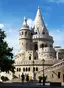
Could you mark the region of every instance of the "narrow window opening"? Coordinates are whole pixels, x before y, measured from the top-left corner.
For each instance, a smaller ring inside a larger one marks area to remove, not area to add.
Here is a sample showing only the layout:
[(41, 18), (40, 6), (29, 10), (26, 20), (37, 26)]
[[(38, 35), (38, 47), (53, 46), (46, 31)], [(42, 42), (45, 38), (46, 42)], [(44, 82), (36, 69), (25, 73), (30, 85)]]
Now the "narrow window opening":
[(29, 66), (28, 71), (30, 71), (30, 67)]
[(25, 37), (27, 34), (27, 32), (25, 32)]
[(33, 67), (33, 71), (35, 71), (35, 67)]
[(29, 56), (29, 60), (31, 60), (31, 56)]
[(38, 50), (38, 45), (36, 44), (34, 44), (34, 49), (35, 51)]
[(26, 70), (27, 72), (27, 67)]
[(25, 71), (25, 68), (23, 68), (23, 71)]
[(60, 72), (58, 72), (58, 78), (60, 78)]
[(36, 71), (38, 71), (38, 67), (36, 67)]
[(19, 68), (19, 71), (21, 71), (21, 68)]
[(43, 48), (44, 46), (44, 44), (42, 44), (41, 43), (40, 48)]
[(17, 70), (18, 72), (18, 67)]
[(22, 34), (23, 36), (23, 31)]

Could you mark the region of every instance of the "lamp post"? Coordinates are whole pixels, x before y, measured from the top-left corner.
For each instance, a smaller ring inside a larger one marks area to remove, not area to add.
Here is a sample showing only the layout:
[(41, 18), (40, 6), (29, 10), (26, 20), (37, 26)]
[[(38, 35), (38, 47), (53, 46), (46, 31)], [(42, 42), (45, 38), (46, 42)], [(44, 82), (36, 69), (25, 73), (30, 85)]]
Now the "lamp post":
[(45, 60), (43, 59), (42, 58), (43, 70), (43, 87), (45, 85), (44, 78), (44, 64)]

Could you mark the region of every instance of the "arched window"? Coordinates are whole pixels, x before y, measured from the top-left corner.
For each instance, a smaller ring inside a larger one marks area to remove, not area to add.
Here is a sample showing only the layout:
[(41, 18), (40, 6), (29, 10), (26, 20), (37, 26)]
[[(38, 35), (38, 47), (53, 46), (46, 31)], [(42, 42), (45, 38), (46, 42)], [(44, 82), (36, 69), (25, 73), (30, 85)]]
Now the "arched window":
[(35, 67), (33, 67), (33, 71), (35, 71)]
[(58, 78), (60, 78), (60, 72), (58, 72)]
[(30, 71), (30, 67), (29, 66), (28, 71)]
[(27, 67), (26, 70), (27, 72)]
[(31, 56), (29, 56), (29, 60), (31, 60)]
[(36, 67), (36, 71), (38, 71), (38, 67)]
[(23, 32), (22, 30), (22, 34), (23, 36)]
[(38, 43), (34, 44), (34, 49), (35, 51), (38, 50), (38, 45), (36, 44)]
[(40, 48), (43, 48), (44, 46), (44, 44), (42, 44), (41, 43)]
[(18, 69), (17, 67), (17, 71), (18, 73)]
[(23, 71), (25, 71), (25, 68), (23, 68)]
[(25, 32), (25, 37), (27, 34), (27, 32)]
[(21, 68), (19, 68), (19, 71), (21, 71)]

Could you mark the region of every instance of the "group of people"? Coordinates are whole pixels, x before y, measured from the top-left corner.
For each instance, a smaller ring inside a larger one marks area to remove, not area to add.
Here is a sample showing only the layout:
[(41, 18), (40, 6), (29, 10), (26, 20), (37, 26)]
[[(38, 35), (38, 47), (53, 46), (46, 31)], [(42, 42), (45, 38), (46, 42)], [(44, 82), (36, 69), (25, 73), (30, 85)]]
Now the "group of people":
[(28, 75), (24, 75), (22, 72), (21, 78), (22, 82), (27, 81), (28, 83), (29, 79), (29, 75), (27, 74)]

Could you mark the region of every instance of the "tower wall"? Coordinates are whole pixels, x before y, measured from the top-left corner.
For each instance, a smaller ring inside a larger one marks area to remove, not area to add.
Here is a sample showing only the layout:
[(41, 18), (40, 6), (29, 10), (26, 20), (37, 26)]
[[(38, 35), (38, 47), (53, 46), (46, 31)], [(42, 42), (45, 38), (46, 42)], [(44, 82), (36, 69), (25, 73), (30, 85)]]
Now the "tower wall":
[(31, 39), (32, 41), (31, 36), (31, 31), (26, 29), (22, 29), (21, 31), (20, 29), (20, 36), (19, 41), (20, 49), (23, 50), (31, 50), (32, 48), (32, 43)]

